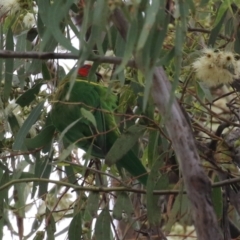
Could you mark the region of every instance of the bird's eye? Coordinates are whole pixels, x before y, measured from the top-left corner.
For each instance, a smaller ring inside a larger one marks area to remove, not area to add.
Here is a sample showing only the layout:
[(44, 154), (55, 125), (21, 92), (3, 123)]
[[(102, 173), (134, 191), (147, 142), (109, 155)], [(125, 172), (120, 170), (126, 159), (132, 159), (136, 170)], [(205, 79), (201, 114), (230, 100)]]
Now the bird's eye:
[(239, 54), (235, 54), (234, 57), (234, 58), (236, 61), (240, 60), (240, 55)]

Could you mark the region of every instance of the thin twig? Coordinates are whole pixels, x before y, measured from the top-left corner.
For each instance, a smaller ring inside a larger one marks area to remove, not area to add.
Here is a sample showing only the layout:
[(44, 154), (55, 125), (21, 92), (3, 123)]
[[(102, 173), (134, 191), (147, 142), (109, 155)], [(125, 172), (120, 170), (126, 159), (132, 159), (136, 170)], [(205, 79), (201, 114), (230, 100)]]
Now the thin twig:
[[(188, 31), (191, 32), (198, 32), (210, 34), (212, 31), (210, 30), (205, 29), (201, 28), (192, 28), (188, 27)], [(228, 41), (229, 41), (233, 40), (231, 38), (226, 36), (222, 34), (218, 34), (218, 37), (222, 39), (224, 39)]]
[[(18, 179), (12, 180), (7, 183), (0, 186), (0, 191), (1, 191), (14, 185), (18, 183), (37, 182), (41, 182), (52, 183), (61, 186), (72, 188), (76, 191), (82, 191), (103, 192), (107, 192), (105, 193), (114, 192), (133, 192), (141, 194), (146, 194), (145, 190), (131, 188), (121, 187), (101, 187), (85, 186), (85, 187), (72, 184), (67, 182), (63, 182), (58, 180), (53, 180), (45, 178), (21, 178), (23, 179)], [(222, 187), (223, 186), (230, 185), (234, 183), (240, 182), (240, 177), (236, 178), (228, 179), (226, 180), (211, 184), (212, 188)], [(176, 195), (180, 193), (182, 193), (186, 194), (186, 193), (185, 189), (184, 191), (180, 190), (181, 191), (175, 190), (157, 190), (153, 191), (154, 196), (155, 195)]]

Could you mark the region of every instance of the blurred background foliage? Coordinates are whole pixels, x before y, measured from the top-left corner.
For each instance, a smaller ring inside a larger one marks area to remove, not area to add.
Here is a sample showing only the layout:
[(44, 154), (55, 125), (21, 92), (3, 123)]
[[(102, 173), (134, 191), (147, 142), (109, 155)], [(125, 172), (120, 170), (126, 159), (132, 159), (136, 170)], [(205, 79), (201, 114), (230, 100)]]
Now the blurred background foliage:
[[(240, 54), (240, 1), (176, 0), (154, 1), (142, 0), (0, 0), (0, 50), (14, 51), (5, 56), (0, 52), (0, 190), (0, 239), (10, 233), (14, 239), (56, 239), (64, 237), (71, 240), (80, 239), (164, 239), (196, 239), (190, 210), (177, 160), (164, 126), (164, 119), (154, 107), (150, 92), (154, 66), (163, 66), (172, 85), (172, 95), (176, 97), (192, 129), (204, 169), (213, 183), (228, 179), (236, 179), (235, 184), (213, 188), (212, 198), (220, 226), (225, 231), (226, 225), (223, 220), (228, 218), (231, 238), (240, 237), (239, 218), (240, 213), (237, 180), (239, 176), (239, 79), (230, 85), (221, 85), (210, 88), (197, 79), (192, 68), (192, 63), (200, 55), (202, 48), (209, 47)], [(118, 99), (115, 114), (121, 133), (125, 133), (134, 126), (144, 125), (145, 129), (140, 136), (138, 127), (130, 136), (130, 140), (135, 141), (134, 150), (149, 171), (150, 176), (146, 188), (142, 187), (126, 173), (122, 180), (114, 167), (107, 167), (102, 159), (92, 158), (78, 149), (68, 147), (62, 142), (61, 137), (51, 125), (49, 115), (54, 94), (59, 83), (71, 69), (81, 66), (86, 61), (93, 61), (92, 76), (96, 70), (102, 75), (101, 84), (107, 87), (116, 94)], [(64, 57), (57, 57), (56, 53), (73, 54), (75, 61), (63, 61)], [(23, 53), (19, 58), (14, 57), (17, 52)], [(52, 53), (48, 59), (42, 53)], [(159, 190), (158, 195), (153, 195), (153, 190)], [(35, 52), (39, 53), (38, 57), (31, 56)]]

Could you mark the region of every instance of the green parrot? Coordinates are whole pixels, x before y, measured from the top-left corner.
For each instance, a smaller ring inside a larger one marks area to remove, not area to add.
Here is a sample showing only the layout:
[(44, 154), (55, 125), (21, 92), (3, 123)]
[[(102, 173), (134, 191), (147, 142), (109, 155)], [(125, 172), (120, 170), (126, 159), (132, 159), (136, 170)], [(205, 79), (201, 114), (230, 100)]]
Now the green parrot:
[[(69, 93), (70, 84), (70, 80), (67, 78), (61, 82), (57, 90), (52, 107), (51, 114), (52, 123), (59, 132), (64, 132), (64, 137), (71, 143), (75, 143), (80, 148), (87, 152), (90, 148), (91, 152), (91, 155), (98, 158), (104, 159), (106, 155), (120, 135), (120, 132), (114, 119), (113, 111), (116, 106), (116, 97), (113, 93), (109, 92), (109, 89), (94, 82), (87, 80), (91, 65), (83, 65), (78, 71), (78, 76), (70, 92)], [(130, 174), (137, 178), (142, 184), (146, 185), (148, 176), (145, 168), (139, 158), (138, 158), (131, 149), (116, 163), (117, 167), (126, 169)], [(95, 119), (96, 124), (94, 124), (93, 120), (85, 117), (86, 112), (91, 112)], [(67, 100), (66, 99), (66, 95), (70, 93)]]

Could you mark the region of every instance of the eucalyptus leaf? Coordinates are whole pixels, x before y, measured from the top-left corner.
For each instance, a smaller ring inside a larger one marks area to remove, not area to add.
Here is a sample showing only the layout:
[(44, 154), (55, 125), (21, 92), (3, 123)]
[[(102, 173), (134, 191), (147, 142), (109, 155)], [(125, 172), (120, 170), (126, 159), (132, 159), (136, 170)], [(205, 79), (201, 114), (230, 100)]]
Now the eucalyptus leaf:
[(126, 192), (122, 192), (117, 195), (117, 199), (113, 209), (113, 218), (118, 219), (116, 220), (121, 220), (122, 218), (122, 214), (125, 213), (128, 217), (128, 219), (131, 219), (131, 217), (134, 212), (134, 208), (132, 203), (129, 197)]
[[(3, 93), (4, 101), (7, 102), (10, 95), (12, 84), (12, 82), (14, 62), (13, 58), (7, 58), (5, 61), (5, 80), (4, 89)], [(8, 30), (6, 40), (6, 49), (9, 50), (14, 50), (13, 34), (11, 28), (11, 26)]]
[(163, 162), (165, 154), (159, 157), (154, 163), (151, 169), (151, 171), (148, 178), (147, 185), (147, 210), (148, 208), (147, 214), (149, 222), (151, 226), (156, 226), (160, 223), (161, 219), (161, 214), (160, 216), (161, 211), (161, 207), (159, 203), (159, 196), (157, 196), (153, 195), (153, 191), (156, 190), (162, 190), (167, 187), (168, 183), (166, 176), (161, 174), (159, 171), (160, 168), (163, 164)]
[[(34, 173), (36, 177), (40, 178), (44, 178), (49, 179), (51, 174), (52, 166), (50, 165), (52, 158), (52, 156), (48, 157), (49, 156), (45, 156), (37, 159), (35, 160), (39, 160), (35, 163), (35, 169)], [(34, 182), (33, 186), (34, 188), (38, 186), (39, 186), (38, 196), (41, 197), (45, 195), (48, 191), (48, 183), (46, 182)]]
[(105, 207), (101, 212), (96, 221), (95, 230), (95, 239), (97, 240), (110, 239), (111, 234), (110, 222), (111, 224), (111, 216), (110, 216), (108, 207)]
[(115, 163), (123, 157), (134, 145), (137, 141), (142, 135), (146, 129), (146, 127), (141, 125), (134, 125), (132, 126), (126, 130), (126, 132), (119, 137), (115, 142), (112, 147), (107, 154), (105, 159), (106, 163), (106, 164), (111, 165)]
[(17, 134), (13, 145), (13, 149), (16, 150), (20, 150), (23, 148), (24, 144), (23, 140), (27, 135), (29, 131), (33, 124), (35, 124), (35, 123), (39, 117), (41, 113), (45, 102), (44, 101), (40, 103), (32, 110), (32, 111), (27, 118)]
[(45, 82), (41, 81), (40, 82), (35, 84), (32, 88), (28, 90), (19, 97), (16, 101), (16, 103), (20, 105), (22, 107), (24, 107), (30, 104), (36, 97), (36, 96), (39, 92), (43, 84), (45, 84)]
[(52, 213), (47, 207), (46, 210), (46, 217), (48, 220), (47, 224), (46, 222), (46, 227), (47, 239), (50, 240), (54, 240), (55, 238), (54, 234), (56, 231), (56, 226), (55, 221), (53, 217)]
[[(220, 31), (223, 25), (223, 23), (227, 13), (227, 10), (228, 6), (226, 6), (223, 4), (219, 7), (218, 12), (217, 18), (215, 22), (215, 26), (212, 30), (208, 41), (208, 46), (209, 46), (213, 47)], [(221, 7), (222, 6), (224, 7)]]
[(145, 22), (138, 40), (137, 49), (138, 51), (143, 48), (146, 43), (147, 39), (149, 35), (149, 33), (151, 29), (154, 24), (157, 14), (158, 10), (159, 12), (160, 1), (153, 1), (152, 3), (147, 9), (146, 15)]
[(43, 240), (45, 235), (45, 232), (43, 231), (37, 231), (35, 237), (34, 236), (33, 240)]
[(82, 234), (82, 219), (81, 212), (78, 212), (73, 218), (70, 224), (68, 231), (68, 236), (69, 240), (79, 240), (81, 238)]
[(52, 141), (55, 130), (55, 127), (52, 125), (50, 125), (43, 129), (38, 135), (31, 139), (27, 138), (25, 140), (25, 146), (29, 149), (33, 149), (40, 148), (48, 144)]
[(10, 125), (13, 136), (14, 135), (15, 137), (20, 128), (18, 121), (15, 115), (13, 114), (9, 114), (8, 117), (8, 121)]
[[(64, 27), (62, 25), (62, 29), (58, 26), (63, 23), (62, 21), (66, 16), (66, 15), (68, 12), (74, 1), (72, 0), (67, 1), (67, 2), (63, 0), (59, 0), (59, 1), (54, 2), (48, 10), (48, 24), (47, 26), (49, 27), (48, 32), (49, 30), (57, 42), (67, 49), (69, 50), (73, 53), (78, 54), (78, 50), (72, 45), (70, 39), (68, 39), (64, 36), (63, 31)], [(46, 43), (47, 45), (47, 40)]]
[(86, 210), (89, 211), (90, 215), (93, 217), (95, 217), (97, 213), (97, 211), (99, 207), (99, 202), (100, 196), (98, 192), (91, 192), (89, 195), (87, 203)]
[[(222, 191), (220, 187), (216, 188), (213, 188), (211, 195), (214, 208), (216, 214), (218, 219), (221, 219), (223, 214), (223, 195)], [(218, 182), (219, 180), (217, 176), (216, 175), (214, 182)]]
[(85, 118), (91, 122), (94, 126), (95, 127), (97, 127), (97, 124), (94, 116), (91, 112), (91, 111), (86, 110), (85, 108), (81, 108), (81, 113), (83, 116)]

